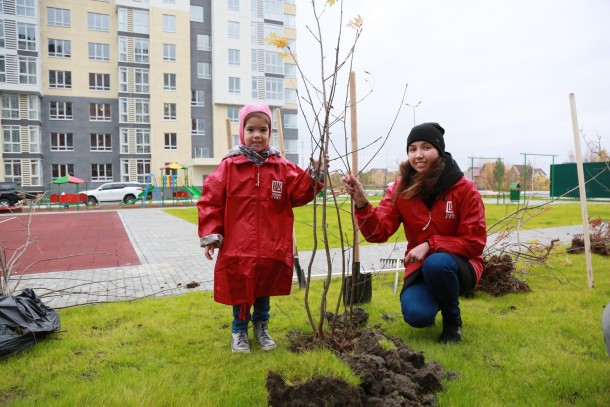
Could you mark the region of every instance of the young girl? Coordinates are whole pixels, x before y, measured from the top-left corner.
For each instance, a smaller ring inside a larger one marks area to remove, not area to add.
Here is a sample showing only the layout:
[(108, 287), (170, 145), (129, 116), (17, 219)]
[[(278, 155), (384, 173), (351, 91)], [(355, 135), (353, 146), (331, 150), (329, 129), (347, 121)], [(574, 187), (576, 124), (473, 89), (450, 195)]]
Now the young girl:
[(408, 160), (400, 164), (400, 176), (396, 183), (390, 187), (378, 207), (374, 208), (368, 203), (360, 182), (353, 176), (344, 177), (345, 188), (352, 197), (356, 208), (355, 212), (362, 235), (368, 242), (384, 242), (391, 237), (402, 222), (408, 243), (404, 259), (405, 270), (404, 283), (400, 299), (404, 320), (413, 327), (420, 328), (433, 325), (439, 309), (443, 320), (443, 329), (438, 339), (440, 343), (460, 342), (462, 323), (459, 305), (459, 295), (470, 291), (480, 279), (483, 269), (482, 253), (486, 243), (486, 226), (483, 202), (475, 184), (465, 177), (449, 153), (445, 152), (444, 129), (436, 123), (425, 123), (412, 128), (407, 140)]
[(304, 205), (313, 200), (317, 191), (322, 191), (326, 159), (319, 165), (314, 159), (310, 171), (305, 171), (280, 156), (279, 152), (270, 147), (272, 115), (268, 105), (252, 104), (243, 107), (240, 112), (240, 145), (230, 150), (213, 173), (206, 178), (201, 198), (198, 203), (198, 234), (207, 259), (211, 260), (216, 248), (220, 249), (214, 272), (214, 298), (216, 302), (233, 306), (233, 316), (231, 348), (233, 352), (249, 352), (248, 325), (252, 320), (254, 335), (263, 351), (274, 349), (276, 345), (268, 332), (270, 296), (290, 294), (293, 274), (293, 207)]

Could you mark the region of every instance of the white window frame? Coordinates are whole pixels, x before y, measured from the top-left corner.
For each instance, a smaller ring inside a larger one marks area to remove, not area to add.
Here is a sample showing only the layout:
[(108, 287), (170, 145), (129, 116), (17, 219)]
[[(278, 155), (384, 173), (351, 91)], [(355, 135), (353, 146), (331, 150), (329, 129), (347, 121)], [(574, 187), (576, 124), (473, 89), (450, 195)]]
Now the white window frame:
[(60, 89), (72, 89), (71, 71), (49, 70), (49, 88)]
[(27, 99), (28, 107), (28, 119), (31, 120), (40, 120), (40, 100), (37, 94), (29, 94)]
[(265, 77), (265, 97), (266, 99), (282, 101), (284, 100), (284, 87), (283, 78), (277, 78)]
[(176, 15), (164, 14), (162, 16), (162, 28), (163, 32), (174, 33), (176, 32)]
[(112, 152), (112, 133), (90, 133), (90, 152)]
[(128, 14), (127, 9), (123, 7), (119, 7), (117, 11), (118, 27), (118, 31), (122, 31), (126, 33), (128, 25), (127, 18), (128, 20)]
[(230, 94), (236, 95), (241, 94), (241, 78), (237, 77), (229, 77), (228, 92)]
[(228, 49), (228, 64), (231, 66), (239, 66), (240, 64), (240, 50), (238, 49)]
[(297, 120), (298, 116), (297, 114), (286, 113), (283, 115), (284, 123), (283, 121), (284, 128), (298, 128), (298, 124)]
[(201, 118), (193, 118), (192, 121), (192, 136), (204, 136), (205, 134), (205, 119)]
[(47, 24), (50, 26), (66, 27), (70, 27), (71, 24), (70, 19), (70, 10), (66, 9), (51, 7), (47, 7)]
[(240, 9), (240, 0), (228, 0), (228, 5), (227, 3), (228, 10), (233, 11), (239, 11)]
[(21, 126), (15, 125), (3, 125), (2, 127), (3, 141), (2, 139), (4, 153), (21, 153)]
[(0, 83), (5, 83), (6, 81), (6, 64), (5, 57), (4, 55), (0, 55)]
[(139, 160), (135, 160), (136, 170), (136, 176), (137, 182), (144, 183), (151, 172), (151, 163), (150, 159), (137, 159)]
[(110, 74), (100, 73), (89, 73), (89, 90), (98, 91), (110, 91)]
[(37, 27), (35, 24), (31, 24), (23, 22), (16, 22), (17, 36), (17, 50), (33, 51), (37, 51)]
[(30, 153), (41, 153), (41, 130), (40, 126), (28, 126), (29, 141), (29, 145)]
[(167, 150), (177, 150), (177, 133), (173, 132), (167, 132), (165, 133), (164, 134), (164, 149)]
[(39, 159), (30, 159), (30, 185), (33, 186), (41, 186), (42, 184), (42, 161)]
[(19, 56), (19, 84), (28, 84), (37, 85), (37, 57), (29, 57)]
[(137, 93), (150, 93), (149, 78), (149, 68), (134, 68), (134, 91)]
[(72, 102), (60, 101), (49, 101), (49, 120), (72, 120), (73, 118)]
[(284, 99), (286, 103), (290, 103), (297, 104), (298, 100), (297, 89), (293, 88), (285, 88), (284, 90), (285, 94), (285, 98)]
[(204, 97), (205, 95), (205, 91), (203, 90), (192, 90), (191, 95), (192, 93), (191, 104), (193, 106), (200, 107), (204, 107), (205, 105)]
[(134, 38), (134, 63), (140, 63), (149, 64), (149, 57), (150, 51), (149, 40), (145, 38)]
[(240, 37), (240, 23), (236, 21), (228, 21), (228, 38), (233, 39), (239, 39)]
[(175, 103), (164, 103), (163, 106), (163, 119), (166, 120), (173, 120), (171, 121), (177, 120), (177, 104)]
[(74, 140), (73, 133), (57, 132), (51, 132), (50, 135), (50, 151), (59, 152), (74, 151)]
[(14, 182), (18, 184), (22, 184), (21, 163), (21, 159), (10, 160), (12, 159), (4, 159), (4, 180), (8, 182)]
[(108, 103), (89, 103), (89, 121), (104, 121), (108, 122), (112, 120), (111, 115), (111, 105)]
[(119, 92), (126, 93), (129, 91), (128, 86), (128, 68), (126, 67), (119, 67), (119, 72), (118, 76), (119, 82)]
[(124, 154), (128, 154), (130, 152), (129, 147), (129, 129), (127, 128), (120, 128), (120, 153)]
[[(48, 56), (58, 58), (71, 58), (71, 40), (54, 39), (50, 38), (48, 39), (47, 48)], [(53, 47), (53, 51), (51, 51), (51, 47)]]
[(264, 18), (267, 19), (277, 21), (283, 21), (284, 0), (264, 0), (264, 8), (263, 6), (264, 14)]
[(227, 116), (231, 121), (233, 123), (239, 123), (239, 114), (240, 108), (238, 107), (229, 106), (227, 109)]
[(204, 6), (192, 5), (190, 7), (190, 21), (192, 22), (196, 22), (203, 23), (204, 21)]
[(197, 62), (197, 77), (199, 78), (206, 79), (210, 79), (212, 78), (211, 67), (211, 63), (207, 62)]
[(88, 12), (87, 17), (88, 30), (91, 31), (105, 32), (109, 32), (109, 15), (100, 13)]
[(5, 35), (4, 24), (4, 20), (0, 19), (0, 48), (4, 48), (5, 46)]
[(2, 95), (2, 119), (20, 119), (19, 94), (12, 94), (6, 93)]
[(16, 9), (15, 7), (15, 12), (17, 16), (36, 17), (36, 4), (35, 0), (16, 0), (15, 3)]
[(64, 163), (60, 163), (56, 164), (52, 164), (52, 178), (53, 180), (64, 176), (74, 174), (74, 164)]
[(118, 61), (121, 62), (128, 62), (128, 42), (127, 37), (122, 36), (118, 36)]
[(206, 34), (197, 34), (197, 49), (201, 51), (210, 51), (211, 49), (211, 36)]
[(92, 61), (101, 61), (106, 62), (110, 60), (110, 45), (106, 43), (102, 43), (88, 42), (88, 59)]
[(135, 123), (150, 123), (150, 99), (145, 99), (135, 98), (134, 101)]
[(176, 74), (174, 73), (163, 73), (163, 90), (166, 91), (176, 91)]
[(167, 43), (163, 43), (163, 61), (168, 61), (175, 62), (176, 60), (176, 44)]
[(265, 66), (264, 73), (270, 73), (283, 75), (285, 70), (284, 65), (283, 59), (280, 53), (271, 51), (265, 51)]
[(135, 145), (136, 149), (135, 154), (150, 154), (150, 129), (144, 129), (136, 128), (135, 131)]
[(91, 163), (91, 182), (113, 181), (112, 168), (112, 163)]
[(133, 9), (133, 33), (149, 34), (150, 29), (149, 24), (150, 26), (149, 19), (149, 10), (143, 10)]
[(119, 98), (119, 103), (118, 101), (119, 109), (119, 122), (122, 123), (128, 123), (129, 119), (128, 110), (128, 99), (126, 98)]

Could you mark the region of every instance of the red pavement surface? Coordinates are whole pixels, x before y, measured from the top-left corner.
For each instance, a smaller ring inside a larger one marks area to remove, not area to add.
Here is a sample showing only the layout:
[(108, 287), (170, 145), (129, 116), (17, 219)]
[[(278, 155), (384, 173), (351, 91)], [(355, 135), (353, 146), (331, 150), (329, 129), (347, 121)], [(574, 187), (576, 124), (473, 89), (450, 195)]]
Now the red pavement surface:
[[(21, 257), (19, 263), (13, 271), (13, 275), (20, 274), (26, 268), (25, 274), (126, 266), (139, 265), (140, 263), (116, 210), (102, 212), (42, 214), (33, 214), (30, 226), (30, 240), (33, 241)], [(24, 244), (26, 236), (28, 216), (15, 216), (5, 215), (0, 217), (0, 242), (5, 251), (5, 258), (9, 261), (16, 248)]]

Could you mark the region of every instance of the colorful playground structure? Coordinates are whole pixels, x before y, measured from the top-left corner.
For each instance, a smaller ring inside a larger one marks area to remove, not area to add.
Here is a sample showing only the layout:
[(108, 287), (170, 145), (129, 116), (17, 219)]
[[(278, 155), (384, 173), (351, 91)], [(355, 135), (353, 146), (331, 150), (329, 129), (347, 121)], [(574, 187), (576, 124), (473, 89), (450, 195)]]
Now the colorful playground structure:
[[(146, 184), (143, 190), (136, 199), (141, 201), (142, 208), (148, 203), (155, 202), (160, 207), (171, 202), (172, 206), (183, 204), (192, 204), (197, 202), (201, 196), (201, 189), (189, 184), (189, 179), (186, 171), (188, 167), (177, 163), (170, 163), (160, 168), (162, 172), (159, 180), (152, 172), (146, 176)], [(184, 174), (180, 177), (177, 170), (183, 170)]]

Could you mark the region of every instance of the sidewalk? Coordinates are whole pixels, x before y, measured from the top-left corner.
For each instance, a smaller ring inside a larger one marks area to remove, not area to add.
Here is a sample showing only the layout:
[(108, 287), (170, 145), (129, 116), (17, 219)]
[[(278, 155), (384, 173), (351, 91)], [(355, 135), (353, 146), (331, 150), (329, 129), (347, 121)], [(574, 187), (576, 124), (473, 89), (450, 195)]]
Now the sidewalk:
[[(117, 211), (141, 264), (137, 265), (24, 275), (18, 282), (16, 294), (25, 288), (32, 288), (47, 305), (56, 308), (92, 303), (127, 300), (146, 297), (160, 297), (185, 293), (192, 290), (212, 290), (214, 262), (205, 259), (197, 235), (197, 226), (167, 214), (158, 208), (135, 208)], [(395, 244), (360, 245), (360, 262), (363, 270), (382, 270), (381, 259), (402, 259), (407, 244), (403, 242)], [(526, 242), (534, 238), (545, 244), (558, 237), (562, 243), (569, 243), (573, 235), (583, 231), (577, 226), (526, 231), (519, 233), (519, 242)], [(325, 250), (318, 250), (312, 264), (312, 278), (326, 275), (327, 263)], [(334, 275), (341, 275), (341, 249), (331, 249), (330, 254)], [(302, 251), (299, 255), (301, 267), (306, 271), (313, 253)], [(351, 260), (351, 249), (345, 256)], [(494, 236), (490, 236), (489, 243), (493, 242)], [(294, 290), (300, 289), (295, 285)]]

